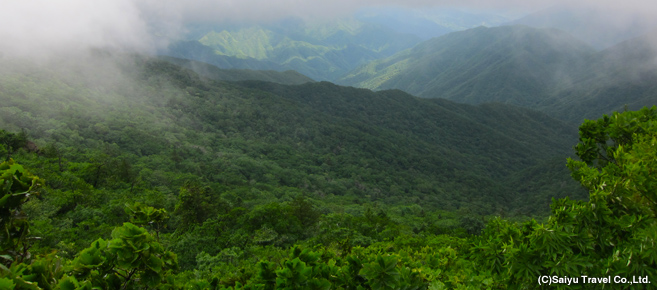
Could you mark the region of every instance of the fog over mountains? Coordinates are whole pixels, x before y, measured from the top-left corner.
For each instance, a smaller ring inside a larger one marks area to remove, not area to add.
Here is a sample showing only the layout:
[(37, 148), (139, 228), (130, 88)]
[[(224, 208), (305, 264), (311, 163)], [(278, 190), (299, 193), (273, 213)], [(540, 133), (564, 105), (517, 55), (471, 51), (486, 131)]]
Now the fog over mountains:
[[(412, 173), (420, 170), (406, 163), (398, 163), (391, 157), (406, 153), (410, 159), (420, 163), (422, 152), (432, 152), (439, 167), (423, 166), (423, 178), (446, 180), (456, 176), (477, 176), (495, 188), (495, 195), (509, 188), (508, 201), (529, 198), (520, 192), (531, 192), (542, 199), (565, 192), (550, 186), (542, 186), (543, 190), (522, 189), (521, 184), (546, 184), (529, 179), (568, 175), (563, 171), (553, 170), (558, 160), (568, 154), (577, 124), (617, 110), (634, 109), (657, 103), (654, 41), (651, 34), (615, 23), (614, 43), (603, 49), (577, 34), (579, 24), (586, 21), (574, 21), (561, 28), (544, 27), (551, 21), (571, 15), (552, 7), (532, 15), (527, 11), (537, 7), (523, 7), (519, 10), (431, 7), (390, 7), (366, 5), (320, 19), (310, 19), (295, 12), (257, 21), (247, 17), (240, 22), (225, 19), (212, 21), (212, 12), (200, 13), (196, 19), (187, 18), (190, 9), (210, 4), (182, 8), (173, 17), (168, 9), (157, 10), (125, 0), (136, 35), (112, 25), (112, 21), (102, 22), (94, 37), (78, 32), (79, 41), (60, 42), (40, 36), (47, 31), (35, 28), (30, 42), (23, 41), (23, 35), (3, 30), (3, 35), (15, 41), (4, 43), (2, 60), (8, 64), (4, 70), (7, 76), (16, 73), (31, 82), (30, 71), (41, 66), (58, 71), (65, 69), (63, 90), (91, 87), (102, 94), (134, 95), (130, 90), (148, 92), (148, 102), (156, 100), (159, 107), (144, 110), (161, 110), (160, 115), (195, 120), (182, 131), (209, 127), (202, 122), (216, 119), (211, 108), (224, 110), (225, 118), (244, 118), (234, 130), (264, 144), (271, 141), (283, 146), (300, 146), (300, 140), (313, 143), (316, 149), (327, 154), (348, 145), (342, 143), (319, 149), (313, 139), (327, 141), (325, 132), (358, 132), (359, 138), (386, 145), (389, 152), (376, 152), (374, 145), (349, 139), (352, 156), (367, 156), (378, 165)], [(283, 118), (284, 114), (307, 115), (306, 109), (324, 116), (316, 121), (341, 124), (329, 129), (291, 130), (303, 118), (292, 121)], [(448, 186), (450, 192), (475, 192), (481, 188), (462, 180)], [(393, 183), (372, 180), (370, 190), (399, 194)], [(32, 112), (20, 102), (6, 111), (27, 120)], [(292, 105), (291, 109), (274, 111), (259, 102), (262, 98)], [(208, 108), (200, 104), (207, 98), (216, 98), (219, 91), (245, 99), (237, 101), (225, 96)], [(343, 172), (359, 167), (353, 162), (351, 169), (332, 167), (327, 173), (349, 181), (352, 177)], [(288, 164), (282, 158), (268, 161), (310, 174), (306, 165)], [(123, 86), (126, 91), (114, 92), (112, 75), (121, 80), (136, 79)], [(74, 78), (99, 74), (107, 78), (79, 83)], [(174, 97), (171, 101), (156, 99), (159, 89)], [(52, 135), (43, 126), (35, 134), (47, 140)], [(194, 106), (181, 101), (187, 95), (200, 98)], [(282, 132), (275, 142), (266, 134), (276, 128)], [(261, 123), (261, 117), (272, 115), (280, 123)], [(306, 153), (323, 165), (327, 159), (310, 151)], [(99, 126), (85, 130), (105, 132), (103, 121), (98, 119)], [(161, 26), (166, 17), (177, 20), (168, 27)], [(21, 127), (10, 118), (4, 124), (15, 129)], [(409, 142), (414, 149), (407, 152), (397, 148)], [(551, 144), (548, 148), (531, 149), (534, 143)], [(459, 199), (448, 206), (458, 207), (468, 201)], [(188, 139), (173, 140), (162, 143), (184, 144)], [(291, 142), (281, 136), (293, 132), (295, 136)], [(219, 126), (210, 130), (217, 134), (226, 134)], [(385, 141), (376, 134), (383, 134), (397, 141)], [(19, 81), (8, 79), (10, 86), (20, 87)], [(609, 9), (596, 9), (595, 18)], [(533, 25), (529, 19), (548, 19)], [(189, 148), (211, 146), (191, 143)], [(527, 24), (505, 25), (516, 20)], [(23, 62), (28, 54), (35, 56), (28, 62)], [(507, 161), (512, 168), (498, 167)], [(16, 96), (14, 91), (6, 91), (6, 96)], [(538, 152), (548, 152), (552, 154), (538, 157)], [(62, 17), (50, 15), (55, 23)], [(53, 80), (53, 88), (63, 85)], [(116, 7), (106, 3), (108, 11)], [(204, 111), (202, 118), (193, 114)]]
[(65, 1), (9, 0), (0, 10), (0, 269), (0, 289), (527, 289), (546, 288), (557, 279), (631, 279), (636, 289), (648, 289), (657, 279), (657, 153), (654, 149), (657, 138), (657, 2), (597, 0), (490, 0), (316, 0), (75, 0)]

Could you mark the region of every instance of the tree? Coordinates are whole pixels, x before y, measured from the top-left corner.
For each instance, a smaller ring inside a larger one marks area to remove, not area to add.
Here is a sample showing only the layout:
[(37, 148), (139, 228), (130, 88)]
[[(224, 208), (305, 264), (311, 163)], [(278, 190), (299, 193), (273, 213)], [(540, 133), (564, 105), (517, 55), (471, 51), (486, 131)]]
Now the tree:
[(211, 199), (209, 189), (195, 182), (190, 181), (185, 183), (185, 185), (180, 189), (180, 193), (178, 196), (178, 201), (176, 205), (174, 213), (181, 216), (181, 224), (179, 228), (182, 232), (189, 230), (192, 226), (203, 223), (207, 218), (211, 216)]
[(0, 144), (4, 146), (4, 150), (6, 150), (6, 160), (8, 161), (13, 153), (17, 150), (25, 146), (27, 142), (27, 133), (23, 130), (17, 134), (7, 132), (3, 130), (0, 130)]
[[(492, 269), (498, 280), (508, 285), (515, 285), (519, 288), (536, 288), (536, 278), (542, 275), (576, 277), (584, 275), (591, 277), (604, 277), (611, 274), (623, 277), (649, 277), (650, 282), (657, 280), (657, 251), (654, 246), (657, 241), (657, 124), (657, 107), (633, 112), (615, 113), (596, 121), (586, 121), (580, 128), (580, 143), (575, 147), (580, 161), (569, 159), (568, 164), (574, 178), (590, 191), (589, 201), (574, 201), (567, 198), (552, 202), (552, 213), (546, 224), (539, 224), (532, 220), (519, 227), (494, 219), (488, 225), (481, 238), (476, 241), (473, 250), (473, 258), (486, 269)], [(649, 285), (635, 285), (638, 290)]]
[(97, 239), (90, 247), (80, 252), (72, 264), (70, 275), (61, 280), (60, 285), (68, 283), (75, 283), (79, 281), (87, 281), (94, 287), (99, 287), (103, 289), (138, 289), (142, 286), (154, 287), (160, 285), (165, 275), (177, 267), (177, 258), (175, 254), (165, 250), (155, 238), (143, 228), (130, 223), (124, 223), (123, 226), (115, 228), (112, 232), (112, 240)]
[(0, 166), (0, 256), (5, 267), (15, 262), (19, 263), (30, 258), (29, 250), (29, 224), (26, 216), (22, 210), (23, 204), (33, 195), (37, 195), (39, 187), (45, 182), (39, 178), (31, 174), (20, 165), (11, 160), (1, 163)]

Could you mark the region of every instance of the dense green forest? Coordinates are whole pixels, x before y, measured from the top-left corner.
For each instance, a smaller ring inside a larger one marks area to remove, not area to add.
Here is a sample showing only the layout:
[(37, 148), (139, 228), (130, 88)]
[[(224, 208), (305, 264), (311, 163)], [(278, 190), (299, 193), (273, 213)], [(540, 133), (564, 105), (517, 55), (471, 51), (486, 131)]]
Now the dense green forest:
[(205, 63), (191, 60), (165, 56), (159, 56), (158, 58), (174, 64), (194, 71), (203, 77), (215, 80), (231, 81), (257, 80), (284, 84), (288, 84), (292, 85), (297, 84), (301, 84), (315, 81), (310, 78), (292, 70), (281, 72), (272, 70), (268, 70), (230, 69), (221, 69), (215, 66)]
[(99, 50), (73, 64), (62, 60), (49, 65), (3, 60), (0, 70), (0, 142), (2, 193), (0, 200), (0, 289), (309, 289), (512, 289), (541, 288), (536, 280), (542, 275), (565, 277), (640, 277), (656, 278), (654, 176), (657, 108), (629, 111), (582, 124), (578, 144), (577, 129), (537, 111), (501, 104), (473, 105), (417, 98), (400, 91), (373, 92), (321, 82), (293, 86), (256, 81), (230, 83), (203, 78), (191, 71), (168, 62), (141, 56), (115, 56)]
[(540, 29), (517, 25), (488, 28), (481, 27), (453, 33), (426, 41), (412, 48), (387, 58), (369, 63), (347, 74), (339, 83), (372, 89), (400, 89), (420, 97), (431, 98), (444, 98), (472, 104), (492, 102), (500, 102), (532, 107), (551, 94), (564, 86), (564, 82), (575, 78), (595, 51), (585, 43), (562, 31), (554, 29)]

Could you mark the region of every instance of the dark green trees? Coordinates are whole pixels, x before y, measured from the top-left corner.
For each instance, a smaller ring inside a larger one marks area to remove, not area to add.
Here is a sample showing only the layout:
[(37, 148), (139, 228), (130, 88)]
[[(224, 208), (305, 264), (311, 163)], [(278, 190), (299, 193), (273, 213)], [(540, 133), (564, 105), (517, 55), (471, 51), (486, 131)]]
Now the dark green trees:
[(0, 130), (0, 152), (4, 152), (7, 162), (11, 157), (12, 153), (21, 148), (27, 145), (27, 135), (24, 130), (16, 134), (7, 132), (3, 130)]
[[(622, 279), (641, 277), (657, 282), (657, 252), (654, 245), (657, 240), (657, 125), (657, 107), (633, 112), (615, 113), (596, 121), (587, 121), (580, 128), (580, 143), (575, 147), (581, 161), (569, 159), (568, 164), (573, 176), (590, 192), (589, 202), (564, 199), (552, 202), (552, 214), (545, 225), (530, 221), (518, 227), (500, 219), (491, 220), (482, 236), (475, 243), (471, 257), (486, 269), (491, 269), (497, 281), (520, 288), (537, 288), (537, 278), (544, 275), (564, 277), (618, 277)], [(633, 285), (637, 289), (648, 289), (648, 284)], [(621, 284), (611, 288), (624, 288)]]
[(37, 189), (43, 184), (43, 180), (31, 174), (20, 165), (11, 160), (1, 163), (0, 166), (0, 257), (2, 266), (4, 269), (14, 262), (20, 262), (30, 258), (29, 250), (29, 224), (26, 217), (22, 211), (22, 206), (27, 200), (32, 195), (38, 194)]

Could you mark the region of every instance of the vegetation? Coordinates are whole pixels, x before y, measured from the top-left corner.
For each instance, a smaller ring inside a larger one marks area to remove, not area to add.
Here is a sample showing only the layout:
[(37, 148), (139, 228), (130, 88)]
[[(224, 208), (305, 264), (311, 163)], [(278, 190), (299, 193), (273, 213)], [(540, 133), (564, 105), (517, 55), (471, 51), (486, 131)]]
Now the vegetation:
[(164, 56), (161, 56), (157, 58), (173, 63), (172, 64), (192, 70), (203, 77), (215, 80), (228, 81), (233, 81), (256, 80), (292, 85), (301, 84), (309, 82), (313, 82), (313, 80), (297, 72), (292, 70), (281, 72), (271, 70), (265, 71), (259, 70), (237, 69), (219, 69), (218, 67), (205, 63), (190, 60)]
[(529, 107), (534, 107), (556, 90), (566, 85), (563, 81), (569, 81), (577, 76), (594, 50), (566, 33), (552, 29), (540, 29), (521, 26), (504, 26), (491, 28), (482, 27), (453, 33), (426, 41), (409, 50), (404, 51), (385, 59), (369, 63), (351, 72), (337, 83), (373, 89), (400, 89), (423, 98), (444, 98), (461, 102), (475, 104), (493, 102), (507, 103)]
[(227, 69), (231, 68), (286, 71), (284, 70), (294, 70), (315, 80), (334, 80), (359, 65), (377, 59), (382, 58), (411, 47), (420, 41), (419, 37), (409, 34), (395, 32), (380, 25), (347, 18), (336, 21), (315, 24), (305, 23), (301, 20), (292, 19), (266, 25), (213, 26), (201, 25), (190, 28), (190, 41), (175, 43), (168, 50), (167, 55), (205, 62)]
[[(567, 143), (576, 143), (569, 126), (536, 111), (498, 104), (473, 106), (442, 100), (419, 99), (399, 91), (374, 92), (321, 82), (292, 86), (253, 81), (229, 83), (203, 79), (193, 72), (166, 62), (138, 56), (114, 56), (98, 52), (77, 63), (48, 67), (5, 61), (0, 72), (0, 127), (0, 155), (9, 159), (0, 165), (0, 227), (0, 288), (5, 289), (456, 289), (499, 289), (536, 288), (539, 275), (641, 278), (654, 280), (654, 176), (657, 108), (620, 113), (581, 125), (576, 153), (580, 161), (567, 161), (575, 182), (584, 186), (591, 198), (582, 201), (581, 190), (570, 185), (554, 160), (568, 157)], [(548, 217), (544, 210), (548, 196), (571, 197), (554, 201)], [(536, 196), (542, 198), (533, 205), (525, 204)]]
[[(569, 159), (568, 164), (574, 178), (590, 191), (590, 201), (554, 200), (550, 217), (543, 223), (531, 220), (517, 224), (498, 217), (490, 218), (481, 234), (472, 228), (474, 220), (462, 217), (460, 225), (447, 232), (438, 228), (406, 233), (403, 224), (390, 218), (384, 211), (367, 210), (361, 217), (348, 214), (320, 214), (306, 198), (299, 196), (286, 204), (273, 203), (249, 209), (228, 203), (221, 213), (203, 216), (206, 190), (190, 183), (182, 187), (173, 217), (178, 220), (169, 224), (176, 228), (160, 235), (169, 217), (165, 210), (139, 204), (128, 204), (125, 211), (130, 221), (111, 230), (111, 240), (97, 239), (88, 247), (67, 257), (66, 252), (54, 252), (34, 238), (28, 228), (44, 226), (26, 218), (24, 207), (35, 213), (51, 208), (46, 202), (57, 196), (56, 191), (12, 160), (2, 163), (2, 227), (7, 235), (2, 238), (3, 263), (0, 267), (0, 286), (4, 289), (151, 289), (439, 289), (448, 288), (481, 289), (551, 288), (548, 282), (558, 283), (558, 278), (575, 277), (574, 287), (586, 288), (592, 282), (584, 279), (615, 276), (610, 288), (625, 288), (632, 282), (633, 288), (646, 289), (657, 276), (656, 253), (652, 246), (657, 236), (655, 229), (655, 178), (653, 171), (657, 166), (654, 145), (657, 140), (657, 107), (605, 116), (597, 121), (588, 121), (580, 127), (580, 142), (576, 147), (580, 161)], [(195, 258), (196, 266), (178, 269), (179, 256), (166, 248), (179, 249), (183, 258), (190, 247), (204, 247), (212, 252), (201, 251)], [(276, 238), (280, 229), (292, 235), (299, 234), (296, 240), (286, 243)], [(56, 193), (51, 197), (26, 201), (43, 191)], [(418, 215), (412, 219), (415, 223), (429, 220)], [(252, 236), (243, 234), (262, 225)], [(572, 287), (565, 284), (556, 284), (557, 288)], [(103, 189), (91, 189), (92, 196)], [(150, 227), (150, 231), (134, 223)]]
[(460, 32), (456, 32), (420, 43), (416, 47), (398, 53), (385, 59), (377, 60), (362, 66), (345, 75), (337, 83), (377, 90), (399, 89), (424, 98), (444, 98), (459, 102), (474, 104), (497, 102), (512, 104), (539, 110), (561, 120), (578, 124), (587, 119), (597, 118), (601, 115), (628, 108), (634, 110), (657, 103), (655, 96), (655, 79), (657, 75), (653, 67), (645, 64), (654, 62), (655, 56), (650, 35), (630, 40), (601, 51), (596, 52), (593, 48), (562, 31), (551, 29), (540, 29), (521, 26), (504, 26), (492, 28), (481, 27)]

